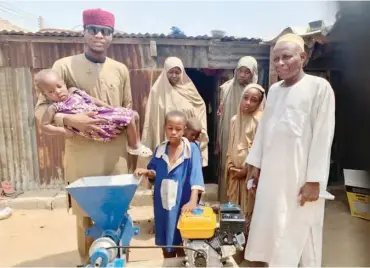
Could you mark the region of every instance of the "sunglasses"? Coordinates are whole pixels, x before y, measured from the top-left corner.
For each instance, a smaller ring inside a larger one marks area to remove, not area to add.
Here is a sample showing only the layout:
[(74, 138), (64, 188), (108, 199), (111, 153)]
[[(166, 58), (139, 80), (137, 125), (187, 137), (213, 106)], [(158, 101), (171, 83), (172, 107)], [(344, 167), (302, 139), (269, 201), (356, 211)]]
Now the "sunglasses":
[(86, 28), (89, 34), (93, 35), (97, 35), (99, 32), (102, 33), (103, 36), (108, 36), (112, 35), (114, 30), (110, 28), (106, 27), (92, 26), (87, 26)]

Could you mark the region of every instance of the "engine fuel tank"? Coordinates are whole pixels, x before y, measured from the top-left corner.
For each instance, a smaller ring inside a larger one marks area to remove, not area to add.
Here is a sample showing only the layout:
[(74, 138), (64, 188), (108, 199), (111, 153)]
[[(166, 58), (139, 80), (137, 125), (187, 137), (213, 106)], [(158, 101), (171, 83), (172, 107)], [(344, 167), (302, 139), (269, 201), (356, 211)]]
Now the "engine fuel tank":
[(178, 228), (180, 232), (183, 239), (208, 239), (214, 236), (216, 228), (217, 222), (216, 215), (211, 207), (207, 206), (200, 206), (189, 212), (181, 215), (179, 219), (177, 228)]

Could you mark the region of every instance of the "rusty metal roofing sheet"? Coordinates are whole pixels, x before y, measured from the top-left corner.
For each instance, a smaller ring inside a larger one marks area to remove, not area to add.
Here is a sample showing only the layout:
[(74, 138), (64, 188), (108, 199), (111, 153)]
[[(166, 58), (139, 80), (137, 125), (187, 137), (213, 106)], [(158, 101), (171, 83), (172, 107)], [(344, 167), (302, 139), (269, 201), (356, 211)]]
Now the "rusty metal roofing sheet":
[[(144, 34), (140, 33), (136, 34), (132, 33), (115, 33), (114, 36), (116, 38), (141, 38), (164, 39), (178, 39), (201, 40), (210, 40), (214, 39), (210, 36), (205, 35), (191, 36), (181, 36), (161, 34), (146, 33)], [(51, 29), (47, 31), (32, 32), (12, 31), (0, 31), (0, 35), (14, 35), (35, 36), (44, 36), (67, 37), (83, 37), (83, 32), (77, 32), (68, 30), (56, 29)], [(247, 41), (255, 43), (259, 43), (262, 42), (262, 39), (256, 38), (239, 37), (229, 36), (225, 36), (219, 39), (225, 41)]]
[[(84, 52), (84, 43), (75, 43), (29, 42), (10, 42), (0, 42), (0, 66), (17, 68), (18, 67), (32, 67), (37, 69), (44, 68), (51, 68), (55, 61), (61, 58), (79, 54)], [(118, 61), (123, 63), (130, 69), (150, 68), (152, 65), (150, 53), (150, 45), (142, 44), (113, 44), (109, 47), (108, 56)]]
[(33, 111), (32, 80), (31, 73), (29, 68), (15, 68), (8, 67), (4, 68), (0, 68), (0, 181), (7, 180), (11, 181), (17, 190), (26, 190), (38, 188), (39, 180), (39, 175), (35, 127), (33, 117), (34, 119)]

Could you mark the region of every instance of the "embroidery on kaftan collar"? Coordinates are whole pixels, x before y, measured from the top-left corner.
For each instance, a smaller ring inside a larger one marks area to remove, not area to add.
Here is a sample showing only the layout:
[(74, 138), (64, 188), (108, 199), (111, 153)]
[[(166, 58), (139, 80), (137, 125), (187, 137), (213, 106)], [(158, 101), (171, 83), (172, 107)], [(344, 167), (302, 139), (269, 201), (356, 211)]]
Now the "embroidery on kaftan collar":
[[(191, 156), (191, 145), (189, 141), (185, 138), (183, 136), (182, 141), (183, 141), (185, 145), (184, 152), (184, 159), (189, 159)], [(156, 158), (161, 158), (165, 153), (168, 142), (169, 141), (163, 141), (158, 147), (157, 151), (155, 155)]]

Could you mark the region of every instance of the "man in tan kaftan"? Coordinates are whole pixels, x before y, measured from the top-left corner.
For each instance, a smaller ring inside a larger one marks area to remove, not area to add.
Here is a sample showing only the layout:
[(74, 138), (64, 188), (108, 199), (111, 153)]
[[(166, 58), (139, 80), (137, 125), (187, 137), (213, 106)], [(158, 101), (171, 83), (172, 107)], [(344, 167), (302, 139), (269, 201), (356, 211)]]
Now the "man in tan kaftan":
[[(107, 57), (107, 49), (112, 40), (114, 24), (114, 14), (96, 8), (95, 10), (86, 10), (83, 15), (84, 21), (85, 37), (88, 47), (86, 53), (69, 57), (63, 58), (55, 62), (53, 69), (59, 73), (68, 87), (76, 87), (86, 91), (90, 95), (99, 99), (115, 107), (124, 107), (131, 108), (132, 102), (129, 72), (125, 65)], [(66, 184), (68, 184), (82, 177), (89, 176), (99, 176), (123, 174), (128, 172), (127, 161), (126, 134), (119, 134), (110, 143), (104, 143), (84, 138), (78, 135), (65, 141), (64, 167)], [(85, 235), (85, 229), (91, 226), (91, 220), (82, 209), (78, 206), (74, 200), (69, 198), (69, 205), (76, 216), (77, 224), (77, 230), (78, 250), (83, 264), (87, 263), (89, 258), (88, 251), (93, 240)], [(95, 124), (102, 121), (90, 117), (84, 114), (68, 115), (57, 114), (54, 119), (56, 125), (73, 127), (77, 129), (94, 135), (101, 130)], [(40, 94), (35, 110), (37, 120), (41, 119), (48, 105), (44, 97)]]

